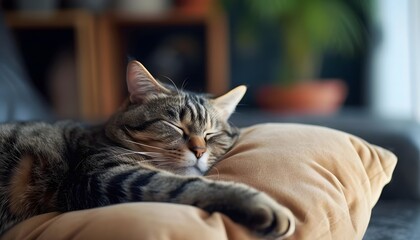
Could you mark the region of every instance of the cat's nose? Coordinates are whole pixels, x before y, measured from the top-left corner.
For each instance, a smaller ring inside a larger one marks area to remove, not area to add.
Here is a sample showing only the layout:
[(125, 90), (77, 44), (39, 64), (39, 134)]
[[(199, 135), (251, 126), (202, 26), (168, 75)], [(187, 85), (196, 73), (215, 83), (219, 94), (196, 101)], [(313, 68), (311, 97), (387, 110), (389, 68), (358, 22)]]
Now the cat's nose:
[(189, 149), (194, 153), (197, 158), (200, 158), (206, 151), (207, 150), (205, 141), (203, 138), (195, 136), (191, 136), (189, 141), (188, 144)]
[(204, 147), (194, 147), (191, 149), (197, 158), (199, 158), (206, 152), (206, 148)]

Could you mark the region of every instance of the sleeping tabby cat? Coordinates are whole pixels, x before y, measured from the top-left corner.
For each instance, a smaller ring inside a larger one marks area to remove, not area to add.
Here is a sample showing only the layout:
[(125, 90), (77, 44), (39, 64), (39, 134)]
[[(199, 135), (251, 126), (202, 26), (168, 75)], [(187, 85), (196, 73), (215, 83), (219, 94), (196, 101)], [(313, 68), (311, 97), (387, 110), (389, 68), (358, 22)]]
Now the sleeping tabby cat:
[(194, 94), (161, 84), (138, 62), (132, 60), (127, 67), (127, 85), (130, 96), (122, 108), (110, 118), (106, 125), (93, 127), (73, 122), (58, 122), (54, 124), (25, 122), (0, 125), (0, 234), (15, 224), (32, 216), (52, 211), (71, 211), (127, 202), (144, 201), (166, 202), (192, 205), (210, 212), (222, 212), (257, 235), (268, 238), (272, 238), (289, 236), (294, 230), (293, 215), (265, 194), (242, 184), (209, 180), (196, 175), (202, 175), (233, 146), (238, 136), (238, 130), (229, 124), (227, 120), (246, 91), (245, 87), (241, 86), (220, 97), (212, 99), (204, 95)]

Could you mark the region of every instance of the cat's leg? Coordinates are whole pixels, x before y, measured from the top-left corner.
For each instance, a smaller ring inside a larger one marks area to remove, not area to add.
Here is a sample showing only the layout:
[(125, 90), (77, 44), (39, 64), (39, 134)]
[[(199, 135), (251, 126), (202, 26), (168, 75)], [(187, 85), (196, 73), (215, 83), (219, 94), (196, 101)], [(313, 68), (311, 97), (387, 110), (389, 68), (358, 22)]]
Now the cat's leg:
[(233, 220), (245, 226), (256, 235), (272, 238), (280, 238), (288, 236), (294, 232), (295, 224), (293, 214), (286, 208), (279, 204), (267, 195), (243, 184), (208, 180), (201, 177), (186, 177), (158, 170), (145, 168), (141, 166), (127, 165), (114, 162), (114, 164), (108, 163), (108, 167), (93, 171), (88, 174), (74, 176), (67, 180), (61, 191), (59, 199), (62, 210), (66, 211), (89, 208), (124, 202), (146, 201), (178, 203), (196, 206), (210, 212), (220, 212), (228, 216)]
[[(288, 209), (282, 206), (266, 194), (246, 185), (232, 182), (214, 181), (201, 178), (189, 178), (167, 175), (167, 180), (177, 182), (174, 187), (169, 190), (167, 201), (197, 206), (209, 212), (221, 212), (228, 216), (233, 220), (245, 226), (254, 233), (261, 236), (277, 238), (282, 237), (286, 237), (292, 234), (295, 228), (294, 216)], [(150, 189), (153, 193), (154, 186), (159, 186), (159, 182), (165, 182), (166, 180), (162, 178), (150, 184)]]

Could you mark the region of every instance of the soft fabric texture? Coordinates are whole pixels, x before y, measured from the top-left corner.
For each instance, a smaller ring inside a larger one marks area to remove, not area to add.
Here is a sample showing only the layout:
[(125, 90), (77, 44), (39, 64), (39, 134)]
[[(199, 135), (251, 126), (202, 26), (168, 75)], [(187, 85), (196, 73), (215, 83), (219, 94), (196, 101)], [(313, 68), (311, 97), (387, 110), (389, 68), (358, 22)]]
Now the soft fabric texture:
[(228, 218), (218, 213), (210, 215), (200, 209), (190, 206), (161, 203), (151, 203), (134, 203), (122, 204), (106, 207), (80, 211), (65, 213), (66, 214), (53, 213), (45, 214), (29, 219), (15, 227), (5, 235), (2, 239), (43, 239), (47, 240), (52, 239), (58, 240), (63, 239), (96, 239), (105, 240), (122, 239), (126, 240), (151, 239), (166, 240), (175, 239), (184, 240), (182, 239), (207, 240), (248, 239), (246, 231), (240, 226), (234, 223)]
[(210, 177), (214, 179), (240, 181), (268, 193), (294, 213), (297, 221), (296, 232), (290, 239), (361, 239), (366, 230), (370, 218), (371, 210), (377, 201), (385, 184), (389, 182), (397, 162), (395, 155), (384, 149), (366, 142), (361, 139), (346, 133), (326, 128), (306, 125), (282, 124), (268, 124), (251, 127), (243, 131), (240, 141), (236, 146), (217, 167), (220, 173), (213, 171)]
[[(371, 210), (377, 201), (385, 184), (389, 182), (396, 164), (396, 158), (392, 153), (349, 134), (326, 128), (306, 125), (286, 124), (264, 124), (244, 129), (237, 144), (209, 174), (207, 178), (242, 182), (266, 192), (291, 210), (295, 215), (297, 224), (295, 234), (288, 239), (362, 239), (370, 219)], [(245, 229), (218, 213), (209, 214), (195, 207), (161, 203), (132, 203), (62, 214), (52, 213), (37, 216), (19, 224), (7, 232), (1, 239), (21, 239), (26, 236), (30, 239), (242, 239), (252, 239)]]

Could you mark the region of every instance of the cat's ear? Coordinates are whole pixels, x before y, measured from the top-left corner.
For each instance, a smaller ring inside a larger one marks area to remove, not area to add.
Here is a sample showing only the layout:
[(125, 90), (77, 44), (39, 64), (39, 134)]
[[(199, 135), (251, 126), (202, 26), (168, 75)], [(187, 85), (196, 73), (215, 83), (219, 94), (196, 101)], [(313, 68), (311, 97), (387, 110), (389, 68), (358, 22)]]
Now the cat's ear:
[(126, 78), (128, 91), (130, 95), (130, 101), (133, 103), (141, 103), (150, 98), (158, 96), (162, 94), (168, 94), (170, 91), (167, 89), (153, 77), (143, 65), (139, 62), (134, 60), (128, 63), (127, 69), (127, 73)]
[(220, 115), (221, 119), (227, 120), (234, 111), (237, 105), (240, 101), (244, 95), (247, 89), (246, 86), (242, 85), (237, 87), (225, 94), (217, 98), (212, 100), (213, 105)]

